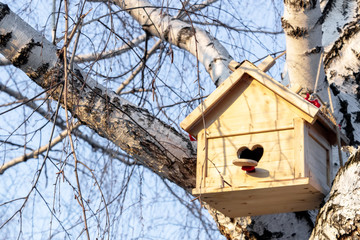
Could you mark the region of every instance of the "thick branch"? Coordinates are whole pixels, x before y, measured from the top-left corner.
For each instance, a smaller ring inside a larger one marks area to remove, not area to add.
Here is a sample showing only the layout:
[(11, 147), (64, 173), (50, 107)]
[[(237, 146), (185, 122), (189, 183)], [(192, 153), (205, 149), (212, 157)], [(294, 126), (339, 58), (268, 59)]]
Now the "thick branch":
[(127, 11), (133, 18), (137, 20), (144, 30), (159, 38), (186, 50), (196, 57), (205, 67), (215, 84), (218, 84), (225, 80), (230, 74), (228, 67), (228, 65), (232, 58), (225, 48), (221, 45), (219, 41), (207, 32), (199, 28), (193, 27), (192, 25), (167, 15), (162, 9), (153, 6), (148, 1), (144, 0), (135, 1), (127, 0), (115, 0), (114, 2), (123, 9)]
[[(84, 124), (95, 130), (98, 134), (112, 141), (136, 159), (160, 175), (185, 188), (193, 188), (195, 181), (195, 161), (189, 160), (196, 153), (190, 141), (177, 131), (160, 120), (150, 115), (148, 111), (137, 107), (109, 91), (92, 79), (86, 78), (87, 74), (83, 73), (79, 67), (74, 64), (74, 70), (71, 74), (69, 85), (69, 96), (67, 100), (68, 110)], [(58, 58), (55, 47), (21, 19), (4, 4), (0, 4), (0, 38), (3, 39), (0, 44), (0, 52), (16, 66), (22, 70), (35, 82), (42, 87), (45, 88), (62, 81), (64, 71), (61, 59)], [(52, 95), (55, 100), (59, 94), (60, 87)]]

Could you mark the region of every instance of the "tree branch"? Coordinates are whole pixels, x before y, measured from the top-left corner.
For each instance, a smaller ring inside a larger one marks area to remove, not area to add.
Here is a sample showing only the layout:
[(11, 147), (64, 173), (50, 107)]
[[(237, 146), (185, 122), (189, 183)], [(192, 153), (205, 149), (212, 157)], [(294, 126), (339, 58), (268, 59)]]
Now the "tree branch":
[[(41, 146), (40, 148), (36, 150), (19, 157), (13, 159), (0, 166), (0, 175), (4, 173), (7, 169), (27, 160), (32, 158), (36, 158), (41, 154), (50, 149), (58, 143), (62, 141), (67, 135), (68, 134), (68, 130), (67, 129), (63, 131), (58, 135), (58, 136), (51, 141), (51, 143)], [(70, 132), (80, 126), (81, 126), (81, 122), (78, 122), (75, 124), (69, 129)]]
[[(196, 152), (191, 143), (187, 138), (165, 123), (151, 115), (148, 111), (135, 106), (106, 89), (95, 81), (90, 78), (74, 63), (74, 70), (69, 77), (69, 86), (67, 90), (70, 94), (67, 103), (69, 111), (83, 123), (93, 129), (100, 135), (110, 140), (136, 159), (157, 173), (184, 188), (192, 188), (195, 183), (195, 161), (189, 159), (194, 156)], [(26, 73), (32, 80), (42, 87), (50, 86), (63, 80), (64, 74), (64, 69), (61, 59), (57, 55), (55, 47), (9, 9), (7, 5), (0, 4), (0, 36), (8, 36), (0, 45), (0, 52), (16, 66)], [(60, 87), (51, 96), (58, 101)], [(11, 43), (11, 48), (6, 46)]]
[(160, 8), (152, 6), (151, 3), (146, 0), (133, 1), (129, 0), (113, 0), (117, 5), (128, 12), (133, 18), (139, 22), (143, 29), (156, 36), (189, 52), (193, 55), (197, 57), (199, 61), (203, 64), (215, 84), (217, 85), (224, 81), (230, 74), (230, 70), (228, 69), (228, 65), (232, 58), (225, 48), (221, 45), (219, 41), (207, 32), (199, 28), (195, 28), (191, 25), (178, 19), (172, 17), (164, 13)]

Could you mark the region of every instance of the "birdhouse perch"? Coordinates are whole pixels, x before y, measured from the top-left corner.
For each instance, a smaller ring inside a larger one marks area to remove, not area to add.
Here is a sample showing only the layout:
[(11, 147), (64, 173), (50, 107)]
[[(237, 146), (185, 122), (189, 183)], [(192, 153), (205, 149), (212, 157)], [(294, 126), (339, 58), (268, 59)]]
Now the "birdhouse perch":
[[(331, 175), (330, 169), (332, 160), (331, 147), (337, 143), (336, 126), (316, 107), (279, 83), (248, 61), (244, 61), (211, 95), (181, 122), (181, 127), (193, 136), (197, 136), (197, 157), (196, 188), (192, 190), (194, 194), (229, 217), (234, 217), (309, 210), (318, 207), (324, 196), (329, 191)], [(341, 136), (342, 142), (346, 143), (346, 137)]]

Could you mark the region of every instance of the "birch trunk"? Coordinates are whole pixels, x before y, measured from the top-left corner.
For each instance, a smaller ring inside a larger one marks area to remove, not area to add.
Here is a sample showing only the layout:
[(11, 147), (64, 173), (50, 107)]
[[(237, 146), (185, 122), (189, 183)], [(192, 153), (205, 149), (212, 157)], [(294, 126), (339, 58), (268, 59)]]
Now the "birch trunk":
[(317, 223), (313, 231), (310, 239), (318, 240), (319, 239), (360, 239), (360, 211), (359, 213), (360, 205), (360, 183), (359, 179), (360, 159), (360, 152), (358, 152), (350, 158), (343, 169), (339, 171), (333, 183), (333, 186), (326, 203), (321, 209), (317, 218)]
[[(286, 50), (286, 62), (288, 69), (289, 78), (291, 86), (298, 85), (302, 87), (301, 93), (312, 93), (316, 90), (325, 102), (328, 100), (326, 89), (327, 85), (325, 81), (325, 76), (322, 62), (319, 61), (323, 50), (322, 45), (322, 32), (320, 3), (316, 0), (301, 0), (297, 1), (291, 0), (284, 0), (284, 14), (282, 20), (282, 25), (285, 33), (287, 49)], [(318, 79), (318, 83), (316, 83), (316, 79)]]

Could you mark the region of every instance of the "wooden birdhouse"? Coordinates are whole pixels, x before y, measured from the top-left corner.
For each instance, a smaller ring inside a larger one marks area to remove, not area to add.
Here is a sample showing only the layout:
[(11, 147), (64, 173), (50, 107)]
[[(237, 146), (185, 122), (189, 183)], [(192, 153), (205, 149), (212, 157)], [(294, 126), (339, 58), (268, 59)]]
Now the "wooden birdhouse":
[(209, 97), (181, 122), (181, 127), (197, 139), (197, 161), (196, 184), (193, 194), (228, 216), (233, 217), (300, 211), (313, 209), (319, 206), (325, 194), (329, 193), (332, 156), (331, 151), (331, 146), (337, 144), (337, 127), (315, 106), (279, 83), (248, 61), (244, 61)]

